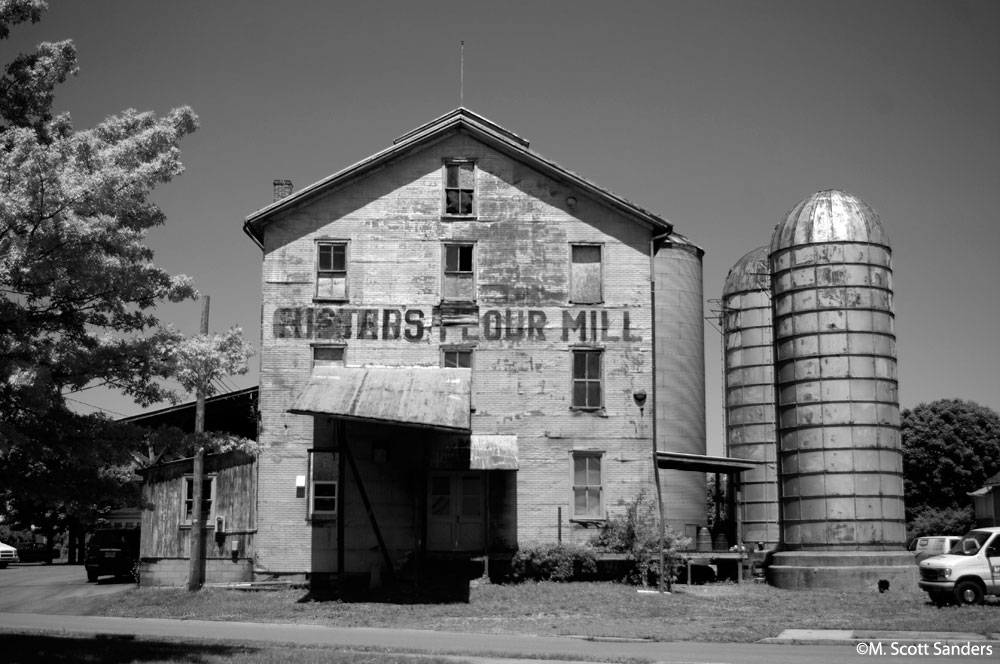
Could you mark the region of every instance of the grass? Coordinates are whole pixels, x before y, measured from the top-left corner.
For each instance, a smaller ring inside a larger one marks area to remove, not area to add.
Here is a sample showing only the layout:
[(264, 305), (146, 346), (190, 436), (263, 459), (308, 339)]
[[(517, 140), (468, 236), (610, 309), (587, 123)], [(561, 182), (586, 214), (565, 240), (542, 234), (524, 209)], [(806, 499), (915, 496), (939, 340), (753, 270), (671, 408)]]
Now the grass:
[(35, 634), (5, 634), (3, 638), (4, 661), (8, 664), (50, 664), (90, 662), (105, 664), (227, 664), (236, 660), (242, 664), (456, 664), (455, 659), (415, 656), (378, 652), (359, 652), (326, 648), (301, 647), (294, 644), (248, 646), (244, 643), (210, 642), (150, 639), (73, 637)]
[(982, 606), (936, 608), (917, 589), (893, 589), (883, 594), (874, 591), (789, 591), (756, 584), (731, 585), (681, 586), (671, 595), (638, 594), (635, 587), (612, 583), (545, 583), (506, 585), (485, 584), (471, 589), (468, 602), (394, 603), (383, 601), (323, 601), (300, 590), (253, 592), (207, 588), (196, 593), (169, 589), (134, 589), (114, 596), (97, 613), (112, 616), (312, 624), (346, 627), (384, 627), (501, 634), (564, 635), (650, 639), (660, 641), (749, 642), (776, 635), (787, 628), (928, 631), (1000, 633), (1000, 605), (994, 601)]

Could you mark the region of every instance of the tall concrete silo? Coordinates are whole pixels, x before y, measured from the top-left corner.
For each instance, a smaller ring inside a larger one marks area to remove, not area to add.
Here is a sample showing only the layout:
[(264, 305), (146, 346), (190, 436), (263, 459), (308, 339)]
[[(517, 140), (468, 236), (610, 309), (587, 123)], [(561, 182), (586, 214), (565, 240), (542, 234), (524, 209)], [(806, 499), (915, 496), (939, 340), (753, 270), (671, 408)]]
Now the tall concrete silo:
[(726, 443), (728, 456), (760, 462), (758, 466), (742, 474), (739, 508), (743, 541), (752, 544), (763, 542), (770, 550), (780, 542), (778, 480), (776, 462), (776, 420), (773, 351), (771, 283), (768, 246), (762, 246), (745, 254), (729, 271), (723, 288), (721, 322), (723, 334)]
[[(838, 588), (880, 572), (883, 578), (912, 579), (912, 561), (902, 550), (905, 539), (902, 466), (889, 240), (875, 212), (859, 198), (838, 190), (819, 191), (798, 203), (776, 227), (770, 244), (782, 518), (782, 549), (803, 554), (778, 554), (771, 581), (786, 586), (815, 585)], [(831, 573), (829, 565), (849, 565)]]

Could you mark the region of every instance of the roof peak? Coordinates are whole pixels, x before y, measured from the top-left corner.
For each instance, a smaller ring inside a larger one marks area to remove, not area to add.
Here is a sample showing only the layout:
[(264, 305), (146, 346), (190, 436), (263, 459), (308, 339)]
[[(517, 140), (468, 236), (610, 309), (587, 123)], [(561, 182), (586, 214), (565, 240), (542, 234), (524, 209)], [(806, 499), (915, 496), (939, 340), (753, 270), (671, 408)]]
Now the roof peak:
[(392, 140), (394, 145), (408, 140), (425, 132), (433, 131), (447, 125), (464, 123), (476, 125), (480, 128), (499, 134), (525, 148), (529, 148), (529, 141), (506, 129), (500, 125), (465, 107), (461, 106)]

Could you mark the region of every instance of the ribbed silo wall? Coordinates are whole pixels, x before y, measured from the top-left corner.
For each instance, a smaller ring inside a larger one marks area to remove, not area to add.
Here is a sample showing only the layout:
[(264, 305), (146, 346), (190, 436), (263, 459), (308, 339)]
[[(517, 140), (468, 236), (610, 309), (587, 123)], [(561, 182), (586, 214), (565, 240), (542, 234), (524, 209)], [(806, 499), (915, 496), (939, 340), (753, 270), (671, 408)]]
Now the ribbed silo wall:
[(784, 548), (791, 550), (825, 549), (864, 550), (898, 549), (905, 542), (903, 491), (890, 252), (888, 244), (842, 241), (785, 246), (772, 240), (771, 255)]
[(770, 270), (768, 259), (769, 247), (764, 246), (748, 253), (735, 264), (726, 279), (722, 302), (723, 309), (721, 318), (723, 335), (726, 444), (728, 456), (760, 462), (756, 467), (741, 474), (741, 488), (739, 502), (742, 541), (751, 544), (762, 542), (772, 549), (780, 540), (778, 480), (776, 462), (776, 422)]
[[(686, 242), (669, 242), (656, 251), (653, 263), (655, 286), (655, 340), (657, 445), (659, 450), (705, 455), (706, 451), (705, 410), (704, 321), (701, 250)], [(660, 472), (665, 520), (669, 525), (683, 534), (688, 524), (706, 524), (706, 475), (701, 472), (666, 470)]]

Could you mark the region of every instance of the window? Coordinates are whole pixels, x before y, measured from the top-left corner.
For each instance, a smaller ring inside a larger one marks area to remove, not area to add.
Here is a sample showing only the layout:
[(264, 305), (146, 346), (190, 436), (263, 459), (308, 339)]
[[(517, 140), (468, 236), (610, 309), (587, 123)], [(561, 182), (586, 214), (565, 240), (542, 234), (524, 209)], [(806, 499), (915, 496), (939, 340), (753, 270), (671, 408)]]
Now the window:
[(472, 368), (472, 350), (468, 349), (454, 348), (446, 348), (442, 350), (442, 367), (447, 368)]
[(576, 303), (599, 303), (603, 301), (602, 284), (602, 247), (598, 245), (571, 245), (570, 301)]
[(573, 511), (573, 519), (604, 519), (602, 476), (602, 452), (573, 452), (572, 459)]
[(474, 244), (445, 244), (444, 249), (444, 272), (443, 299), (474, 301), (475, 286), (474, 277)]
[(347, 300), (347, 242), (319, 242), (317, 246), (317, 298), (340, 300)]
[(602, 358), (603, 352), (599, 350), (572, 350), (573, 377), (572, 382), (572, 407), (583, 409), (597, 409), (602, 407)]
[[(202, 516), (203, 522), (214, 526), (215, 476), (207, 476), (203, 478), (202, 491)], [(185, 476), (182, 512), (184, 525), (191, 525), (194, 505), (194, 476)]]
[(345, 346), (341, 345), (315, 345), (312, 347), (313, 355), (312, 365), (314, 369), (318, 367), (337, 366), (345, 366)]
[(310, 450), (311, 490), (309, 504), (309, 518), (317, 519), (336, 517), (337, 513), (338, 481), (338, 460), (337, 453), (333, 450)]
[(474, 216), (475, 178), (475, 163), (470, 161), (445, 163), (444, 216)]

